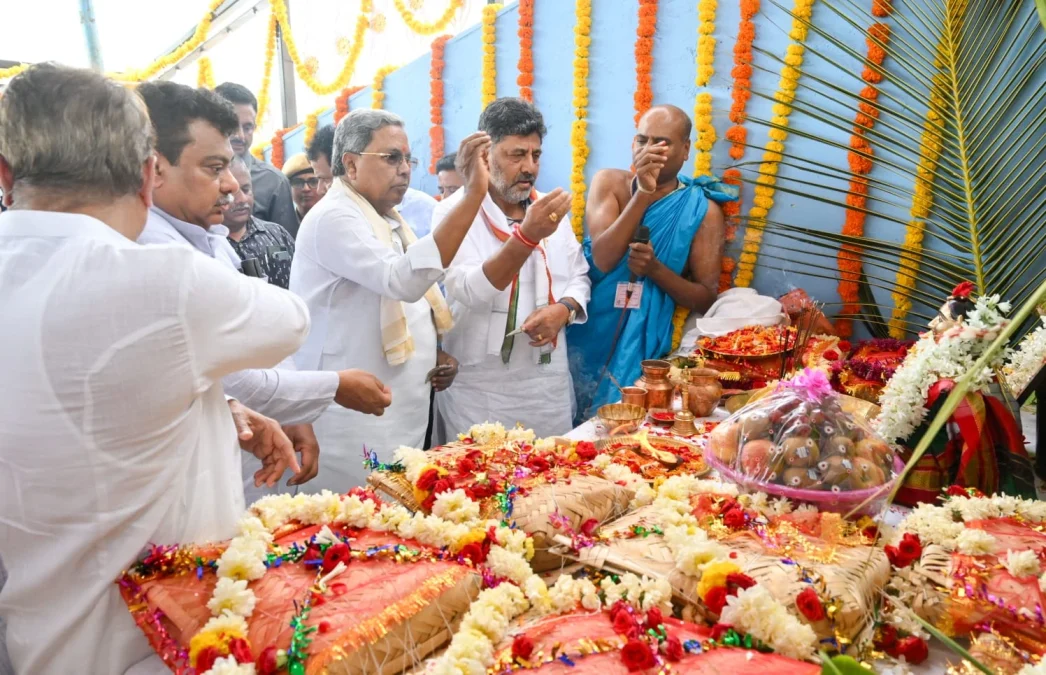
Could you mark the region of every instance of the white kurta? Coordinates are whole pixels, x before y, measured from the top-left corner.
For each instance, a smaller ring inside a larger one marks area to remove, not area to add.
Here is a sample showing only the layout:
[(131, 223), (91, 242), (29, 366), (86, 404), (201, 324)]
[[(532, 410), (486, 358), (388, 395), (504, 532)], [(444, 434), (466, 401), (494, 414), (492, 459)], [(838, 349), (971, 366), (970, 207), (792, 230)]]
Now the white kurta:
[[(529, 345), (530, 339), (524, 333), (515, 337), (509, 364), (503, 363), (500, 351), (506, 333), (511, 287), (501, 291), (491, 285), (481, 267), (502, 245), (479, 213), (446, 275), (446, 288), (456, 327), (444, 338), (444, 349), (456, 357), (461, 365), (453, 386), (436, 395), (442, 433), (450, 439), (477, 423), (499, 421), (507, 426), (519, 423), (542, 436), (564, 434), (572, 428), (574, 397), (568, 362), (566, 332), (561, 330), (549, 364), (539, 364), (540, 350)], [(583, 323), (590, 292), (587, 263), (566, 216), (554, 234), (543, 241), (552, 278), (551, 292), (554, 298), (572, 297), (581, 307), (576, 320)], [(546, 275), (543, 258), (536, 249), (520, 270), (519, 291), (515, 328), (519, 328), (538, 305), (536, 275)], [(495, 226), (506, 232), (512, 231), (503, 214), (487, 194), (483, 207)], [(434, 229), (463, 197), (461, 189), (438, 206), (433, 217)]]
[(120, 673), (152, 652), (130, 617), (114, 582), (148, 545), (215, 541), (231, 537), (245, 507), (240, 480), (240, 450), (220, 379), (242, 368), (271, 366), (298, 348), (308, 331), (308, 311), (299, 299), (270, 285), (229, 272), (218, 263), (179, 246), (138, 247), (96, 219), (78, 215), (10, 210), (0, 216), (0, 314), (7, 318), (0, 329), (0, 369), (5, 384), (0, 391), (0, 549), (9, 577), (0, 595), (0, 614), (7, 620), (7, 644), (16, 673)]
[[(302, 491), (315, 492), (325, 488), (341, 492), (364, 483), (368, 472), (362, 465), (364, 447), (377, 453), (381, 461), (389, 461), (398, 446), (422, 447), (427, 426), (430, 388), (424, 378), (436, 363), (437, 336), (425, 292), (444, 275), (440, 255), (432, 236), (424, 236), (404, 251), (398, 233), (398, 221), (387, 219), (393, 229), (394, 249), (381, 244), (359, 207), (343, 192), (331, 191), (306, 216), (298, 233), (289, 287), (306, 301), (314, 323), (306, 344), (294, 358), (300, 369), (337, 370), (355, 368), (371, 372), (392, 390), (392, 404), (382, 417), (369, 416), (332, 405), (313, 425), (322, 450), (319, 477), (302, 486)], [(412, 356), (403, 365), (389, 366), (383, 350), (379, 315), (382, 296), (401, 301), (415, 348)]]

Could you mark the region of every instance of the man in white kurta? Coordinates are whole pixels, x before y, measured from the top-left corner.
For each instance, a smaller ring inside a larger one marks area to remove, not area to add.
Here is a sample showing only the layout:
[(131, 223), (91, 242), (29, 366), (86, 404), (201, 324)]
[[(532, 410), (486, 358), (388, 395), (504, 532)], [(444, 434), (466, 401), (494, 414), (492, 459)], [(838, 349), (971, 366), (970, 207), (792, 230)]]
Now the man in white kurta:
[[(414, 163), (401, 118), (383, 111), (360, 109), (343, 118), (336, 129), (333, 158), (334, 183), (322, 200), (306, 215), (298, 234), (289, 288), (307, 301), (314, 323), (309, 338), (295, 358), (300, 369), (366, 368), (393, 390), (392, 403), (381, 418), (332, 407), (313, 425), (324, 453), (319, 476), (302, 489), (344, 489), (363, 484), (368, 473), (362, 464), (364, 448), (377, 454), (380, 461), (389, 461), (398, 446), (422, 447), (427, 426), (431, 383), (427, 378), (437, 365), (439, 332), (450, 327), (450, 313), (437, 286), (470, 226), (470, 222), (442, 228), (418, 239), (395, 209), (406, 191)], [(490, 145), (480, 133), (465, 140), (479, 146)], [(436, 377), (447, 377), (446, 373), (437, 371)]]
[[(570, 431), (574, 401), (564, 328), (572, 322), (583, 322), (590, 289), (587, 263), (571, 228), (568, 211), (569, 195), (559, 189), (546, 196), (534, 190), (545, 129), (540, 113), (531, 105), (519, 99), (498, 99), (484, 111), (478, 127), (493, 139), (489, 157), (490, 181), (481, 203), (466, 210), (474, 222), (447, 274), (445, 285), (457, 325), (445, 338), (446, 348), (457, 356), (460, 366), (454, 387), (436, 396), (442, 431), (448, 439), (467, 431), (474, 423), (499, 421), (507, 426), (519, 423), (544, 437)], [(433, 220), (435, 226), (465, 211), (466, 191), (458, 191), (438, 205)]]
[(0, 218), (0, 313), (7, 318), (0, 330), (0, 373), (0, 551), (9, 576), (0, 594), (0, 615), (7, 620), (7, 645), (16, 675), (82, 673), (119, 674), (151, 654), (148, 642), (130, 617), (114, 581), (149, 545), (216, 541), (231, 537), (244, 509), (237, 435), (220, 382), (224, 375), (243, 368), (271, 366), (295, 350), (308, 332), (308, 314), (301, 300), (263, 282), (232, 274), (215, 262), (182, 247), (140, 247), (134, 242), (146, 219), (155, 174), (148, 117), (133, 93), (97, 74), (45, 64), (35, 66), (11, 82), (0, 102), (0, 184), (14, 204)]

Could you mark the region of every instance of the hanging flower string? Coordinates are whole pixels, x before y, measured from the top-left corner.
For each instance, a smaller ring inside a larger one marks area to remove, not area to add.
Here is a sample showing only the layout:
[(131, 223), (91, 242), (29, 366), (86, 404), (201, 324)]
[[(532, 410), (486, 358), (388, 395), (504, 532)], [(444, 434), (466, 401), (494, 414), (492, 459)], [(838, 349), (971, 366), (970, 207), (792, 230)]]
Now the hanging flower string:
[(695, 100), (694, 120), (697, 134), (695, 146), (697, 151), (694, 173), (695, 177), (712, 176), (711, 151), (716, 138), (716, 133), (712, 120), (712, 96), (710, 92), (701, 90), (707, 88), (714, 71), (713, 63), (716, 41), (714, 37), (717, 0), (700, 0), (698, 4), (698, 13), (699, 19), (696, 58), (697, 73), (695, 83), (699, 91)]
[[(741, 208), (741, 203), (740, 199), (721, 204), (725, 219), (725, 244), (728, 246), (736, 240), (737, 224)], [(718, 291), (722, 293), (731, 287), (733, 273), (736, 268), (736, 260), (725, 250), (721, 260), (721, 271)], [(723, 182), (737, 187), (740, 193), (742, 186), (742, 175), (739, 169), (731, 168), (725, 171), (723, 175)]]
[(428, 36), (444, 31), (464, 5), (464, 0), (451, 0), (443, 14), (437, 19), (430, 23), (419, 21), (405, 4), (403, 0), (393, 0), (395, 8), (411, 31), (419, 35)]
[(751, 97), (751, 82), (753, 54), (752, 47), (755, 36), (755, 26), (753, 19), (760, 9), (760, 0), (741, 0), (740, 5), (741, 17), (738, 30), (738, 36), (734, 46), (734, 66), (732, 70), (733, 83), (732, 92), (732, 103), (729, 116), (732, 125), (725, 134), (727, 140), (731, 142), (729, 153), (732, 159), (741, 160), (744, 154), (747, 138), (747, 131), (745, 127), (747, 104)]
[[(848, 154), (849, 167), (852, 175), (847, 194), (847, 208), (842, 233), (851, 237), (863, 237), (866, 216), (868, 185), (867, 177), (873, 166), (874, 151), (866, 137), (867, 132), (874, 127), (880, 111), (875, 104), (879, 91), (873, 84), (881, 80), (881, 68), (886, 55), (885, 47), (889, 40), (890, 30), (887, 24), (879, 22), (871, 25), (868, 29), (866, 39), (868, 48), (867, 61), (878, 68), (865, 67), (861, 78), (866, 84), (861, 91)], [(842, 245), (837, 258), (840, 272), (838, 292), (843, 304), (841, 310), (842, 317), (836, 320), (836, 332), (843, 337), (849, 337), (852, 333), (852, 320), (847, 316), (855, 314), (860, 310), (858, 281), (861, 270), (861, 249), (848, 245)], [(874, 7), (879, 0), (873, 0)]]
[(518, 36), (520, 40), (520, 58), (518, 63), (519, 75), (516, 81), (519, 87), (520, 97), (529, 102), (533, 102), (533, 73), (534, 69), (533, 52), (534, 0), (519, 0), (518, 11)]
[(307, 115), (304, 124), (303, 142), (306, 149), (310, 145), (317, 129), (319, 115), (323, 113), (327, 108), (324, 106), (312, 112)]
[(213, 90), (215, 86), (215, 81), (212, 63), (209, 57), (203, 56), (198, 59), (197, 64), (197, 86)]
[(451, 36), (445, 35), (436, 38), (432, 43), (431, 48), (430, 83), (430, 163), (429, 170), (430, 174), (436, 175), (436, 165), (445, 153), (445, 138), (443, 124), (444, 87), (443, 79), (445, 46)]
[(372, 85), (372, 103), (371, 107), (374, 109), (383, 109), (383, 105), (385, 96), (384, 87), (384, 83), (386, 76), (396, 70), (399, 66), (382, 66), (375, 74)]
[(766, 218), (773, 205), (777, 173), (788, 134), (787, 130), (803, 61), (809, 22), (815, 0), (795, 0), (792, 11), (793, 18), (789, 35), (791, 42), (788, 46), (780, 76), (779, 89), (774, 95), (775, 102), (769, 132), (770, 139), (765, 148), (754, 192), (754, 204), (750, 210), (735, 285), (739, 287), (749, 287), (752, 282)]
[(574, 32), (575, 46), (573, 68), (573, 96), (574, 120), (571, 127), (571, 222), (574, 233), (579, 242), (584, 238), (584, 218), (586, 189), (585, 170), (589, 153), (587, 141), (587, 115), (589, 91), (587, 83), (589, 72), (589, 51), (591, 43), (591, 0), (577, 0), (575, 6), (575, 23)]
[(264, 124), (266, 116), (269, 110), (272, 68), (275, 60), (276, 40), (278, 21), (275, 13), (270, 12), (270, 15), (267, 32), (262, 82), (258, 94), (258, 110), (256, 118), (256, 125), (260, 127)]
[(356, 22), (354, 38), (342, 67), (335, 79), (329, 83), (321, 83), (315, 76), (315, 59), (302, 60), (291, 31), (288, 10), (284, 0), (271, 0), (272, 10), (280, 26), (282, 38), (299, 77), (313, 92), (322, 96), (331, 94), (346, 87), (351, 80), (364, 45), (364, 36), (370, 24), (369, 14), (373, 11), (373, 0), (362, 0), (360, 13)]
[(656, 28), (658, 0), (639, 0), (637, 34), (635, 45), (636, 75), (636, 88), (634, 93), (635, 121), (637, 125), (642, 115), (651, 107), (653, 99), (651, 74), (653, 66), (653, 40)]
[(337, 125), (343, 117), (350, 112), (350, 103), (351, 97), (366, 87), (362, 85), (348, 87), (342, 90), (335, 101), (334, 120), (334, 124)]
[(485, 109), (497, 97), (496, 80), (496, 17), (502, 6), (501, 4), (487, 4), (482, 9), (482, 32), (481, 36), (482, 44), (481, 109)]
[(271, 163), (278, 169), (282, 169), (285, 160), (284, 149), (284, 142), (283, 138), (285, 134), (292, 130), (294, 127), (277, 130), (274, 134), (271, 144), (272, 151), (271, 154)]

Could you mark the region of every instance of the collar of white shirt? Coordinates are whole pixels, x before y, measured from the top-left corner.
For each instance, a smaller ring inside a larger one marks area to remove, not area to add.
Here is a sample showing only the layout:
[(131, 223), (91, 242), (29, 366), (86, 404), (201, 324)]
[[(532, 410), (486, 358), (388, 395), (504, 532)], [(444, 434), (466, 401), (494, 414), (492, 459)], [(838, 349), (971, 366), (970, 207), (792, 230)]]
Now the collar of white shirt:
[(181, 235), (192, 247), (210, 257), (231, 264), (234, 268), (239, 269), (240, 259), (226, 239), (230, 231), (223, 225), (211, 225), (206, 230), (202, 227), (185, 222), (154, 206), (151, 211), (165, 221)]
[(94, 239), (117, 245), (130, 245), (134, 243), (103, 222), (84, 214), (19, 209), (5, 211), (0, 217), (0, 237), (82, 237)]

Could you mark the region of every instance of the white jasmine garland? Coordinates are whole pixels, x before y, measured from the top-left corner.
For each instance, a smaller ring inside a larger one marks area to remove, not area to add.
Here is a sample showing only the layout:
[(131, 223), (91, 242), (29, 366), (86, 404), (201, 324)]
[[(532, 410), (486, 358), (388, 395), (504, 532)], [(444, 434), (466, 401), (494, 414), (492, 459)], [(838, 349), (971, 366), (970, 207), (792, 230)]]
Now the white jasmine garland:
[(234, 657), (229, 656), (219, 658), (215, 661), (211, 668), (207, 671), (207, 675), (255, 675), (256, 669), (254, 663), (241, 664), (236, 661)]
[(1034, 377), (1046, 363), (1046, 315), (1040, 318), (1042, 324), (1024, 338), (1008, 363), (1003, 370), (1010, 390), (1016, 395), (1022, 393)]
[(496, 445), (504, 442), (507, 437), (507, 433), (503, 425), (499, 422), (492, 423), (487, 422), (485, 423), (473, 425), (470, 429), (468, 435), (477, 443), (487, 445)]
[(989, 497), (951, 497), (943, 505), (920, 504), (911, 511), (892, 536), (891, 541), (895, 544), (908, 532), (918, 535), (923, 545), (936, 544), (950, 551), (958, 551), (972, 555), (980, 555), (994, 551), (994, 538), (984, 530), (966, 527), (966, 523), (987, 519), (1017, 516), (1033, 524), (1037, 524), (1046, 521), (1046, 502), (1003, 495)]
[(1020, 671), (1018, 671), (1017, 675), (1046, 675), (1046, 657), (1035, 664), (1025, 664)]
[(760, 584), (738, 592), (736, 596), (727, 597), (727, 604), (721, 612), (720, 622), (734, 626), (738, 631), (747, 633), (769, 645), (776, 652), (793, 658), (805, 660), (811, 659), (817, 644), (817, 637), (810, 626), (798, 620)]
[(247, 580), (235, 580), (228, 578), (219, 578), (210, 600), (207, 605), (214, 616), (219, 616), (226, 611), (242, 617), (250, 617), (257, 602), (254, 593), (247, 589)]
[(995, 539), (985, 531), (977, 529), (964, 529), (959, 535), (956, 540), (956, 547), (959, 552), (969, 555), (983, 555), (993, 553)]
[(511, 442), (516, 442), (533, 444), (536, 438), (535, 432), (531, 429), (525, 429), (520, 426), (507, 431), (506, 435), (506, 439)]
[(1041, 568), (1038, 557), (1034, 551), (1028, 550), (1020, 551), (1008, 550), (1005, 557), (1005, 564), (1007, 569), (1012, 576), (1016, 578), (1021, 578), (1029, 576), (1038, 576)]
[(461, 523), (479, 519), (479, 505), (468, 497), (463, 489), (458, 489), (437, 494), (432, 510), (433, 515), (455, 523)]
[(394, 461), (403, 465), (405, 478), (413, 485), (417, 481), (420, 476), (422, 469), (429, 463), (425, 452), (419, 449), (406, 446), (400, 446), (393, 454)]

